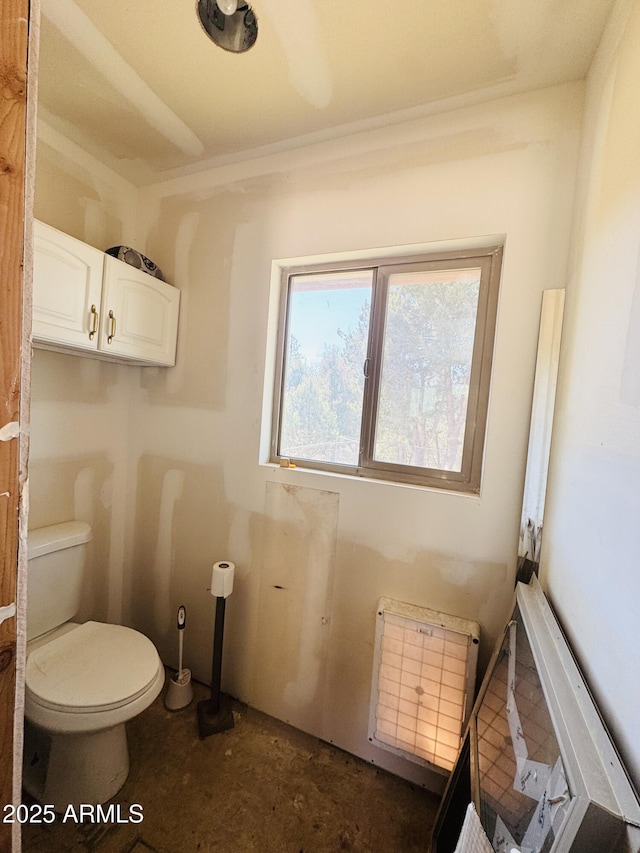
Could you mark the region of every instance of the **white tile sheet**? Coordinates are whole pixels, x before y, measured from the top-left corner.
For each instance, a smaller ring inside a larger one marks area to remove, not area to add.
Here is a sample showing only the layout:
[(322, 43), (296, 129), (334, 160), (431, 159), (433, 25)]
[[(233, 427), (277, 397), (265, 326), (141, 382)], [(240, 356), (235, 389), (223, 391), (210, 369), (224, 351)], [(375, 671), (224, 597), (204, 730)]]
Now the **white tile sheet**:
[(455, 851), (455, 853), (494, 853), (493, 848), (485, 833), (473, 803), (469, 803), (461, 832)]

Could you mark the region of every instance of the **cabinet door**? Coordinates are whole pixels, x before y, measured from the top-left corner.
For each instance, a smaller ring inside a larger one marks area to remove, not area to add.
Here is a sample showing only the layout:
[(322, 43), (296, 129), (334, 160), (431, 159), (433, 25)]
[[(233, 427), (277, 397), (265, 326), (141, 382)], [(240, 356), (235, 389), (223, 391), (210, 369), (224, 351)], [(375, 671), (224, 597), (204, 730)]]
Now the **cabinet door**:
[(36, 342), (68, 345), (79, 349), (96, 350), (103, 269), (103, 253), (37, 220), (34, 225), (33, 336)]
[(107, 255), (104, 259), (105, 264), (99, 349), (107, 354), (156, 364), (175, 365), (175, 357), (180, 291), (168, 284), (119, 260)]

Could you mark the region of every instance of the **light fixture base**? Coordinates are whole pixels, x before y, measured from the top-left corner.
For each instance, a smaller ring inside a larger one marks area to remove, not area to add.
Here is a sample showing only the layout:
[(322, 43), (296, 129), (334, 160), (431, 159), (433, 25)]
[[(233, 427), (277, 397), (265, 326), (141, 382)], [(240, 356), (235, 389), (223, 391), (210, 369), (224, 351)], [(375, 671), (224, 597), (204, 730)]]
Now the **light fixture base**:
[(201, 25), (211, 40), (225, 50), (235, 53), (245, 52), (252, 47), (257, 38), (258, 30), (257, 19), (250, 5), (240, 1), (237, 10), (231, 15), (225, 14), (218, 6), (215, 0), (197, 0), (197, 12)]

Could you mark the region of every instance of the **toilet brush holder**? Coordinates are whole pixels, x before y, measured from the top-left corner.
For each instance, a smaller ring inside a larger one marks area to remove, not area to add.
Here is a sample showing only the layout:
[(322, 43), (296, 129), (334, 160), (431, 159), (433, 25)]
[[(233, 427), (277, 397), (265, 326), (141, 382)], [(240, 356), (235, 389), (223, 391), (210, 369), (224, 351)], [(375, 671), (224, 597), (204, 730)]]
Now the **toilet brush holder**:
[(183, 635), (186, 624), (186, 608), (183, 606), (179, 606), (177, 616), (177, 622), (179, 641), (179, 663), (178, 670), (170, 680), (165, 696), (165, 707), (172, 711), (179, 710), (189, 705), (193, 698), (193, 688), (191, 682), (191, 670), (182, 667), (183, 653)]
[(193, 699), (193, 687), (191, 681), (191, 671), (188, 669), (182, 669), (174, 674), (170, 680), (168, 686), (164, 701), (167, 710), (174, 711), (182, 709), (188, 706)]

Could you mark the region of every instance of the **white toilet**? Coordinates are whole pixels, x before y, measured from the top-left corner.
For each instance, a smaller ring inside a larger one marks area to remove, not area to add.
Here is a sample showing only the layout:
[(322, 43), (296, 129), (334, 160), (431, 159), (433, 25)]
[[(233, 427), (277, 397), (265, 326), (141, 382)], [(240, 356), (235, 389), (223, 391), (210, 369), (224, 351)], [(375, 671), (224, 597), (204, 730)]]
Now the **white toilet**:
[(164, 684), (164, 668), (154, 645), (147, 637), (127, 627), (95, 622), (78, 623), (71, 621), (78, 612), (87, 547), (92, 529), (84, 522), (69, 522), (31, 531), (28, 538), (28, 585), (25, 717), (24, 788), (37, 800), (64, 813), (68, 805), (101, 804), (115, 795), (128, 777), (129, 761), (125, 723), (147, 708), (159, 694)]

